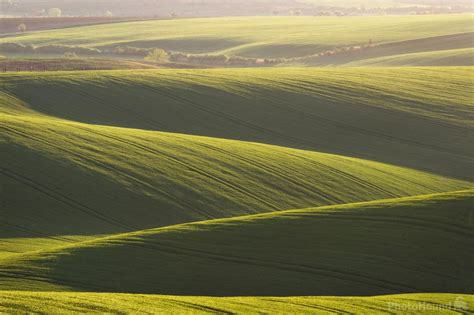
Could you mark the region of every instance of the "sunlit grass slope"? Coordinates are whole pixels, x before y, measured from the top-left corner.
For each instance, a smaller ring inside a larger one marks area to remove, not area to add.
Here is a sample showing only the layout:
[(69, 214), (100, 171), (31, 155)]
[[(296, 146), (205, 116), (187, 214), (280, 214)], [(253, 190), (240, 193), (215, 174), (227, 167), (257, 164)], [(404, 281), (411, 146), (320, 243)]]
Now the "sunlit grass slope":
[(474, 154), (472, 148), (473, 126), (472, 81), (473, 69), (469, 67), (404, 68), (290, 69), (255, 69), (124, 71), (69, 73), (0, 74), (0, 111), (19, 114), (36, 112), (86, 123), (165, 131), (258, 142), (345, 155), (408, 167), (452, 177), (472, 180)]
[[(221, 298), (147, 295), (81, 293), (46, 293), (24, 292), (0, 292), (0, 312), (8, 314), (29, 313), (45, 313), (49, 314), (72, 313), (86, 313), (90, 314), (117, 313), (121, 314), (125, 313), (158, 314), (166, 313), (181, 314), (207, 314), (211, 313), (234, 314), (332, 314), (339, 312), (349, 313), (408, 314), (433, 314), (433, 309), (438, 314), (467, 314), (469, 309), (474, 309), (474, 300), (472, 295), (440, 294), (418, 294), (365, 297), (230, 297)], [(424, 306), (424, 310), (419, 309)]]
[(383, 43), (468, 32), (472, 32), (472, 14), (450, 15), (371, 17), (235, 17), (198, 19), (163, 20), (132, 22), (66, 28), (58, 30), (35, 32), (14, 37), (2, 38), (0, 42), (17, 42), (40, 45), (51, 44), (81, 45), (93, 47), (111, 46), (158, 47), (163, 49), (193, 53), (223, 53), (251, 57), (291, 57), (311, 55), (334, 47), (365, 44), (370, 40), (376, 43)]
[(378, 199), (456, 190), (472, 187), (472, 183), (375, 162), (327, 154), (252, 143), (114, 127), (97, 126), (65, 121), (36, 114), (11, 115), (3, 113), (0, 117), (2, 162), (0, 168), (2, 187), (2, 214), (0, 224), (1, 250), (6, 254), (47, 247), (63, 242), (73, 242), (83, 237), (143, 229), (193, 221), (280, 210)]
[[(302, 64), (316, 66), (339, 65), (362, 65), (371, 66), (375, 65), (398, 66), (470, 66), (473, 64), (474, 32), (471, 32), (406, 40), (382, 44), (378, 44), (371, 48), (354, 51), (350, 53), (339, 53), (332, 56), (302, 58), (297, 61)], [(398, 63), (394, 61), (398, 59)]]
[(58, 71), (73, 71), (96, 70), (105, 70), (148, 69), (156, 69), (158, 66), (141, 62), (121, 60), (107, 59), (79, 58), (59, 58), (39, 58), (35, 59), (25, 58), (6, 58), (4, 59), (0, 58), (0, 69), (7, 71)]
[(470, 48), (466, 49), (460, 49), (436, 51), (424, 52), (419, 53), (403, 54), (385, 57), (373, 58), (359, 61), (351, 62), (345, 65), (352, 66), (452, 66), (469, 65), (474, 66), (474, 48)]
[(44, 291), (92, 291), (216, 296), (365, 295), (430, 292), (460, 293), (472, 294), (472, 282), (473, 212), (474, 190), (451, 193), (272, 213), (180, 225), (123, 234), (50, 250), (14, 255), (0, 259), (0, 289)]

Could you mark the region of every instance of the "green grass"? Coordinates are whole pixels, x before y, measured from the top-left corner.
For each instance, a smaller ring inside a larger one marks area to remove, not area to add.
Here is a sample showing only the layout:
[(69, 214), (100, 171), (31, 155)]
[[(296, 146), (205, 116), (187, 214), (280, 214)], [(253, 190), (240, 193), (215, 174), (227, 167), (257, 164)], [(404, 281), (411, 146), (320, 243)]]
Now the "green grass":
[[(472, 68), (466, 67), (409, 68), (274, 69), (113, 71), (0, 74), (0, 176), (1, 190), (0, 241), (0, 291), (0, 313), (47, 313), (88, 312), (105, 313), (228, 312), (309, 313), (319, 311), (408, 313), (407, 309), (388, 308), (388, 303), (409, 303), (417, 314), (420, 306), (447, 305), (463, 295), (470, 308), (472, 304), (472, 282), (473, 210), (472, 91)], [(414, 295), (378, 296), (401, 293), (427, 293)], [(436, 311), (449, 313), (469, 311), (459, 309)], [(128, 295), (119, 292), (159, 295)]]
[(141, 295), (117, 294), (80, 293), (45, 293), (23, 292), (0, 292), (0, 312), (8, 314), (39, 313), (55, 314), (74, 313), (100, 314), (107, 313), (119, 314), (126, 313), (143, 313), (162, 314), (166, 313), (181, 314), (203, 314), (216, 313), (239, 314), (315, 314), (332, 314), (336, 312), (363, 313), (379, 313), (391, 312), (391, 314), (433, 314), (433, 309), (438, 314), (458, 314), (465, 311), (461, 302), (465, 302), (468, 309), (472, 309), (474, 305), (473, 297), (468, 295), (442, 294), (419, 294), (367, 297), (288, 297), (284, 298), (272, 297), (237, 297), (219, 298), (197, 297)]
[(65, 58), (60, 56), (51, 58), (7, 58), (3, 59), (0, 55), (0, 70), (3, 71), (54, 71), (72, 71), (95, 70), (148, 69), (157, 69), (159, 66), (143, 62), (137, 62), (122, 60), (106, 59), (84, 58)]
[[(303, 58), (298, 60), (300, 64), (316, 66), (330, 66), (350, 65), (371, 66), (374, 64), (380, 66), (472, 66), (474, 55), (472, 51), (473, 47), (474, 32), (468, 32), (466, 33), (458, 33), (449, 35), (421, 38), (410, 40), (406, 40), (377, 45), (369, 49), (365, 49), (349, 53), (340, 53), (333, 56)], [(395, 63), (391, 60), (399, 60)]]
[(345, 64), (349, 66), (452, 66), (469, 65), (474, 66), (474, 48), (470, 48), (466, 49), (460, 49), (436, 51), (396, 55), (392, 56), (367, 59), (361, 61), (357, 61)]
[(374, 162), (340, 156), (252, 143), (122, 128), (89, 125), (45, 117), (40, 115), (5, 115), (0, 116), (2, 157), (1, 174), (4, 193), (1, 237), (11, 240), (2, 243), (4, 253), (22, 251), (23, 238), (38, 237), (37, 245), (30, 240), (28, 244), (42, 248), (58, 241), (75, 242), (77, 236), (94, 236), (192, 221), (279, 210), (448, 191), (472, 187), (472, 183)]
[(8, 256), (0, 260), (0, 290), (67, 291), (90, 291), (214, 296), (259, 296), (326, 295), (351, 296), (426, 292), (437, 292), (471, 294), (473, 266), (470, 262), (474, 236), (472, 218), (473, 212), (474, 190), (460, 192), (279, 212), (186, 224), (117, 235), (48, 250)]
[(81, 73), (46, 73), (0, 74), (0, 111), (19, 114), (37, 112), (52, 116), (86, 123), (171, 132), (257, 142), (357, 157), (473, 181), (473, 172), (465, 171), (473, 168), (473, 153), (470, 139), (473, 134), (473, 118), (471, 85), (473, 69), (469, 67), (422, 68), (288, 69), (240, 69), (85, 72)]
[(20, 36), (3, 38), (0, 42), (17, 42), (42, 45), (53, 44), (80, 45), (94, 47), (125, 45), (140, 47), (158, 47), (163, 49), (193, 53), (213, 53), (267, 58), (280, 57), (297, 57), (306, 56), (336, 47), (365, 44), (371, 39), (376, 43), (383, 43), (468, 32), (472, 32), (472, 14), (456, 15), (357, 17), (245, 17), (146, 21), (75, 27), (63, 29), (28, 33)]

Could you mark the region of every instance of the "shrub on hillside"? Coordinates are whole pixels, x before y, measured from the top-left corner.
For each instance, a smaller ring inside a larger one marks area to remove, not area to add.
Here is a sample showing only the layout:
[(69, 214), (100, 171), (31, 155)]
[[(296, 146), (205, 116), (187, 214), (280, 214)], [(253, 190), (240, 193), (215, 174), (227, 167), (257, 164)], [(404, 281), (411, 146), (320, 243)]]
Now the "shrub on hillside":
[(18, 25), (17, 30), (20, 32), (26, 32), (27, 28), (26, 24), (22, 23)]
[(169, 57), (168, 53), (164, 50), (162, 49), (156, 48), (152, 50), (151, 50), (145, 58), (145, 60), (155, 62), (164, 63), (162, 62), (167, 62), (169, 61)]

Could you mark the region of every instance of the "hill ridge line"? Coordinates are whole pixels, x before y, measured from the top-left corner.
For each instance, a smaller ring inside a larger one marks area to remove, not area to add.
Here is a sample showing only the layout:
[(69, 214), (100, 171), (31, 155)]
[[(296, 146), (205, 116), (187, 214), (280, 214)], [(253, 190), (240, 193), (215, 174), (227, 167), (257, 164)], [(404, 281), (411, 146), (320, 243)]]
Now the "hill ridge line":
[(434, 197), (432, 198), (456, 195), (464, 193), (474, 194), (474, 187), (471, 189), (459, 190), (455, 191), (439, 193), (393, 198), (375, 200), (342, 204), (330, 205), (315, 207), (310, 207), (298, 209), (291, 209), (274, 211), (270, 212), (215, 219), (194, 221), (166, 226), (139, 230), (135, 231), (115, 234), (82, 241), (75, 242), (72, 244), (57, 246), (45, 249), (29, 251), (10, 255), (4, 257), (0, 257), (0, 262), (9, 260), (11, 258), (17, 258), (23, 256), (28, 256), (32, 254), (38, 254), (58, 251), (64, 249), (79, 247), (82, 245), (87, 245), (102, 241), (118, 239), (128, 236), (140, 235), (149, 232), (154, 232), (159, 233), (178, 228), (198, 225), (219, 223), (236, 221), (240, 221), (244, 219), (263, 219), (277, 215), (288, 214), (308, 211), (315, 212), (327, 210), (344, 210), (344, 208), (378, 204), (394, 204), (400, 202), (421, 200), (425, 198)]

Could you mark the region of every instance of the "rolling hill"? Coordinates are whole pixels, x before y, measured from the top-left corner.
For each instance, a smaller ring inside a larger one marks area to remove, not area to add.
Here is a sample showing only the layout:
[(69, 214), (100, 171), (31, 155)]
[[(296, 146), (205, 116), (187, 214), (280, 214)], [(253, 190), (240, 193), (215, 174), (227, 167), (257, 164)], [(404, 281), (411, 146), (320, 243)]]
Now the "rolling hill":
[(159, 66), (142, 62), (108, 59), (82, 58), (41, 58), (35, 59), (11, 58), (5, 59), (0, 56), (0, 71), (11, 71), (15, 72), (22, 71), (34, 72), (39, 71), (73, 71), (96, 70), (113, 70), (136, 69), (157, 69)]
[[(0, 313), (26, 312), (157, 313), (173, 310), (180, 313), (200, 312), (247, 313), (257, 309), (270, 313), (359, 312), (406, 313), (421, 305), (437, 306), (439, 312), (468, 314), (473, 301), (472, 265), (474, 181), (473, 116), (471, 67), (350, 68), (308, 69), (304, 68), (111, 71), (0, 73)], [(431, 53), (414, 51), (406, 56)]]
[(402, 54), (391, 56), (366, 59), (348, 63), (347, 66), (398, 66), (458, 66), (467, 65), (474, 66), (474, 48), (469, 48), (465, 49), (460, 49), (424, 52), (418, 53)]
[(473, 124), (471, 82), (472, 68), (468, 67), (402, 68), (292, 69), (243, 69), (128, 71), (64, 73), (5, 74), (0, 76), (0, 96), (3, 105), (0, 111), (21, 115), (27, 111), (90, 124), (170, 132), (256, 142), (349, 156), (402, 166), (465, 180), (474, 180), (473, 164), (474, 154), (472, 148)]
[(423, 292), (469, 294), (473, 291), (471, 276), (474, 271), (471, 263), (473, 240), (472, 222), (474, 190), (451, 193), (288, 211), (186, 224), (111, 236), (53, 249), (9, 256), (0, 259), (0, 289), (43, 291), (88, 291), (217, 296), (243, 296), (374, 295)]
[(28, 250), (58, 242), (72, 242), (79, 238), (143, 229), (192, 221), (320, 205), (337, 204), (471, 188), (471, 183), (417, 171), (359, 159), (252, 143), (113, 127), (86, 125), (38, 115), (24, 115), (18, 116), (5, 114), (0, 117), (2, 157), (1, 176), (4, 195), (0, 237), (8, 239), (1, 244), (5, 252), (25, 251), (21, 243), (29, 244)]
[[(56, 30), (34, 32), (4, 38), (0, 38), (0, 43), (11, 42), (38, 45), (56, 44), (85, 46), (99, 48), (119, 46), (128, 46), (145, 48), (156, 47), (168, 50), (199, 54), (223, 54), (262, 58), (285, 58), (304, 57), (338, 47), (367, 44), (370, 40), (377, 44), (384, 44), (472, 32), (472, 15), (468, 14), (454, 15), (362, 17), (238, 17), (195, 19), (160, 20), (116, 23), (101, 25), (74, 27)], [(472, 40), (464, 43), (472, 48)]]
[(300, 58), (296, 61), (303, 65), (320, 66), (370, 66), (374, 65), (383, 66), (469, 66), (473, 64), (474, 32), (466, 32), (447, 35), (413, 39), (380, 44), (375, 45), (369, 48), (362, 48), (358, 50), (340, 53), (328, 56), (311, 56), (304, 58)]

